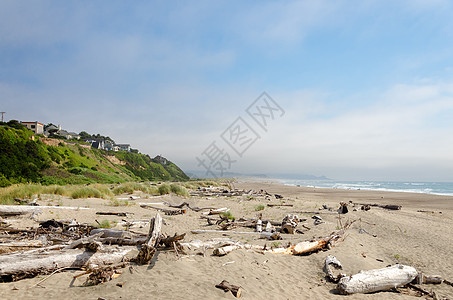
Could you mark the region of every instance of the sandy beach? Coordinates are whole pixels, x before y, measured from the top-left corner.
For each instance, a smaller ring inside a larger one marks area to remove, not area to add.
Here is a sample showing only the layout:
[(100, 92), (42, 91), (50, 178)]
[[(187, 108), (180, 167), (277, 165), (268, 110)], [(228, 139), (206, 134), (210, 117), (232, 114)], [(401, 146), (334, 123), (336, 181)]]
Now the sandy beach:
[[(451, 248), (453, 244), (453, 197), (423, 194), (311, 188), (281, 185), (273, 182), (260, 182), (243, 181), (234, 183), (234, 189), (245, 190), (265, 191), (272, 196), (261, 195), (225, 197), (196, 197), (184, 198), (172, 195), (150, 197), (138, 192), (133, 195), (141, 197), (130, 202), (158, 203), (163, 201), (178, 204), (184, 201), (199, 207), (228, 207), (235, 218), (254, 218), (261, 212), (263, 219), (280, 221), (289, 213), (307, 219), (298, 226), (304, 234), (282, 234), (282, 241), (269, 241), (259, 238), (259, 234), (248, 228), (237, 228), (221, 233), (209, 233), (195, 234), (190, 231), (204, 229), (217, 230), (217, 225), (208, 225), (206, 220), (200, 218), (201, 212), (187, 210), (186, 214), (170, 216), (162, 214), (164, 221), (162, 232), (169, 235), (187, 233), (184, 241), (200, 240), (204, 241), (215, 238), (226, 237), (245, 243), (260, 245), (278, 243), (282, 246), (292, 243), (324, 237), (337, 230), (348, 221), (355, 221), (347, 230), (343, 238), (335, 243), (332, 249), (303, 256), (284, 255), (241, 249), (221, 257), (213, 256), (211, 250), (207, 250), (204, 257), (199, 251), (188, 251), (178, 255), (172, 250), (159, 251), (150, 265), (127, 267), (119, 277), (106, 283), (94, 286), (82, 286), (86, 277), (72, 278), (83, 272), (79, 270), (70, 270), (53, 275), (38, 286), (35, 285), (47, 276), (41, 276), (8, 283), (0, 283), (1, 299), (133, 299), (234, 299), (233, 295), (215, 287), (224, 279), (243, 288), (242, 299), (417, 299), (412, 295), (408, 295), (405, 288), (369, 294), (339, 295), (336, 291), (336, 284), (328, 282), (323, 271), (324, 260), (327, 255), (334, 255), (342, 262), (346, 275), (355, 274), (362, 270), (381, 268), (399, 263), (411, 266), (426, 274), (439, 275), (448, 280), (453, 281), (453, 261)], [(141, 208), (138, 204), (127, 206), (111, 206), (109, 200), (97, 199), (74, 199), (50, 197), (46, 199), (44, 194), (39, 204), (85, 207), (89, 210), (68, 211), (53, 209), (44, 209), (38, 220), (56, 219), (61, 220), (75, 219), (79, 222), (94, 224), (96, 220), (121, 221), (125, 217), (96, 215), (96, 211), (128, 212), (131, 219), (148, 219), (156, 215), (157, 210)], [(368, 212), (349, 204), (349, 212), (340, 216), (336, 211), (341, 201), (365, 204), (384, 204), (402, 205), (401, 210), (389, 210), (373, 206)], [(443, 284), (423, 286), (428, 290), (434, 290), (438, 296), (453, 299), (453, 287)], [(37, 227), (38, 223), (26, 216), (6, 218), (16, 228)], [(313, 214), (322, 217), (323, 223), (314, 226)], [(148, 233), (148, 226), (132, 229), (138, 232)], [(293, 206), (268, 206), (268, 204), (285, 204)], [(276, 199), (275, 194), (283, 195), (283, 199)], [(250, 232), (238, 234), (233, 231)], [(323, 209), (324, 205), (334, 210)]]

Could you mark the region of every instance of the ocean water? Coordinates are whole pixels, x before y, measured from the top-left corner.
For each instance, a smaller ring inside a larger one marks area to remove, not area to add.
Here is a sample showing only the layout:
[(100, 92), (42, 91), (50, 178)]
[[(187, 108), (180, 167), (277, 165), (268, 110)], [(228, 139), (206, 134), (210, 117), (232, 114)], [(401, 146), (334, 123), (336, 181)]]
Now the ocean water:
[(345, 181), (323, 180), (312, 180), (278, 179), (279, 182), (289, 185), (298, 185), (307, 187), (330, 188), (336, 189), (357, 190), (391, 191), (396, 192), (407, 192), (453, 196), (453, 182), (412, 182), (408, 181), (404, 182), (368, 181)]

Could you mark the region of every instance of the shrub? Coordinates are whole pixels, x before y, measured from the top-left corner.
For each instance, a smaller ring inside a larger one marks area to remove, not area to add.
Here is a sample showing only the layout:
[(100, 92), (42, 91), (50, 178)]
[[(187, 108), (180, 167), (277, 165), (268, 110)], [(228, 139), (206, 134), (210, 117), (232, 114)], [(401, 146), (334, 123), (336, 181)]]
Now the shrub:
[(163, 184), (159, 186), (158, 189), (160, 195), (169, 194), (170, 194), (171, 190), (171, 187), (167, 184)]
[(84, 198), (102, 198), (103, 196), (100, 191), (92, 187), (77, 187), (79, 188), (75, 188), (71, 194), (71, 196), (73, 199)]
[(2, 174), (0, 174), (0, 187), (6, 187), (11, 185), (12, 183)]
[(190, 196), (186, 188), (177, 184), (171, 184), (170, 187), (171, 192), (178, 195), (185, 197), (189, 197)]
[(265, 209), (265, 206), (261, 204), (256, 206), (255, 207), (255, 211), (260, 211)]
[(110, 228), (112, 227), (112, 223), (111, 225), (110, 221), (103, 219), (105, 220), (103, 220), (99, 223), (99, 227), (102, 228)]
[(226, 212), (222, 212), (221, 215), (228, 218), (229, 219), (234, 221), (235, 219), (231, 212), (232, 211), (228, 211)]
[(43, 187), (42, 193), (45, 194), (49, 194), (62, 195), (62, 196), (66, 194), (66, 188), (63, 187), (58, 185), (54, 185), (50, 186), (47, 186)]
[(114, 189), (113, 192), (116, 195), (126, 193), (132, 193), (135, 191), (137, 191), (148, 192), (148, 188), (145, 186), (139, 183), (135, 182), (129, 182), (122, 184)]

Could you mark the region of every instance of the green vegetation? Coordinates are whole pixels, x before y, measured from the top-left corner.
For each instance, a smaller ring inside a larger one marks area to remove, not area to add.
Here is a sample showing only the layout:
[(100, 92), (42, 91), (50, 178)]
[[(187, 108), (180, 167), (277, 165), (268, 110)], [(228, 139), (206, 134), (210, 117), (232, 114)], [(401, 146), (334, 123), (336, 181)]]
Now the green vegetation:
[(232, 211), (228, 211), (226, 212), (222, 212), (221, 214), (222, 216), (234, 221), (235, 219), (231, 212)]
[(190, 196), (186, 188), (183, 186), (176, 184), (171, 184), (170, 187), (171, 192), (178, 195), (185, 197), (189, 197)]
[(265, 206), (261, 204), (256, 206), (255, 207), (255, 211), (260, 211), (265, 209)]
[(83, 142), (67, 142), (63, 140), (57, 144), (47, 145), (38, 136), (34, 136), (32, 132), (16, 121), (11, 121), (7, 123), (0, 122), (0, 175), (0, 187), (6, 187), (13, 184), (26, 183), (40, 183), (44, 185), (65, 185), (70, 184), (75, 185), (99, 183), (113, 183), (162, 180), (169, 181), (185, 181), (189, 179), (186, 174), (174, 164), (169, 161), (156, 158), (152, 159), (147, 155), (123, 151), (115, 152), (108, 152), (91, 148)]
[(103, 219), (100, 223), (99, 221), (98, 224), (99, 228), (111, 228), (115, 225), (113, 224), (111, 224), (110, 221), (104, 219), (104, 221)]
[(171, 190), (170, 185), (166, 184), (163, 184), (158, 187), (158, 191), (160, 195), (170, 194)]

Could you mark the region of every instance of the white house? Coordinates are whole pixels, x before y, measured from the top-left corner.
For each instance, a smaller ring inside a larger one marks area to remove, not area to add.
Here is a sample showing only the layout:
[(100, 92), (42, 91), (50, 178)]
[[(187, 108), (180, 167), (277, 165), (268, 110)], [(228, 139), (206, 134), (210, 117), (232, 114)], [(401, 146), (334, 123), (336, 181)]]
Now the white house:
[(36, 134), (43, 134), (44, 132), (44, 124), (41, 123), (37, 121), (31, 122), (24, 121), (24, 122), (21, 121), (20, 123), (27, 127), (27, 128), (31, 130)]

